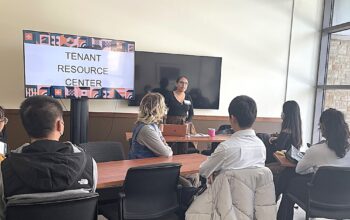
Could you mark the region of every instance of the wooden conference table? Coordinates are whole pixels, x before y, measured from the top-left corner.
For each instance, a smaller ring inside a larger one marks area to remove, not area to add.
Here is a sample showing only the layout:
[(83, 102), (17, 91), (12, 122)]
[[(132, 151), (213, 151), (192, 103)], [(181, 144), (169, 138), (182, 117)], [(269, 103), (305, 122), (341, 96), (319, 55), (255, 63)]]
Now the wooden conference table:
[(200, 164), (208, 157), (200, 154), (184, 154), (182, 155), (177, 155), (170, 157), (160, 157), (140, 159), (131, 160), (113, 161), (109, 162), (97, 163), (98, 173), (98, 179), (97, 188), (104, 188), (117, 186), (121, 186), (125, 179), (128, 169), (132, 167), (147, 165), (163, 163), (178, 163), (182, 164), (180, 172), (182, 174), (189, 174), (198, 173)]
[[(203, 136), (194, 135), (190, 136), (164, 136), (165, 140), (168, 142), (221, 142), (225, 141), (229, 139), (231, 135), (217, 135), (213, 137), (207, 136)], [(127, 141), (132, 138), (132, 132), (126, 132), (126, 139)]]
[(279, 153), (275, 152), (273, 155), (275, 159), (279, 162), (280, 166), (285, 167), (296, 167), (296, 164), (289, 161), (286, 157), (286, 156)]

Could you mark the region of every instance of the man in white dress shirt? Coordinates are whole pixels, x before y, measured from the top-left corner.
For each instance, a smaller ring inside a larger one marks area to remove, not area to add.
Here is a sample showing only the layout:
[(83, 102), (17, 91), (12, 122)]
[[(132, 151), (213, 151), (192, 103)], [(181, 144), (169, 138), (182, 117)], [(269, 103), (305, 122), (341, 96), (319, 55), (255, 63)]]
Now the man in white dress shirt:
[(221, 143), (211, 155), (201, 164), (199, 172), (201, 176), (208, 178), (215, 172), (236, 169), (241, 169), (251, 167), (265, 167), (266, 150), (262, 141), (256, 136), (255, 131), (251, 128), (256, 118), (257, 112), (257, 107), (255, 102), (251, 97), (241, 95), (234, 98), (231, 102), (228, 110), (230, 122), (235, 133), (226, 141)]

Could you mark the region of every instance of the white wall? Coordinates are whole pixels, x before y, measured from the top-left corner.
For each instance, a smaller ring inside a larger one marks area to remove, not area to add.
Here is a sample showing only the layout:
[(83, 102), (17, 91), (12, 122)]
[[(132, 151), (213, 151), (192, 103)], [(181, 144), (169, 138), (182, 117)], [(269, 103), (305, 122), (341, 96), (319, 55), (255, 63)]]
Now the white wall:
[[(0, 65), (1, 69), (0, 94), (0, 103), (6, 108), (17, 108), (24, 97), (23, 77), (22, 29), (26, 29), (100, 37), (135, 41), (137, 50), (223, 57), (222, 70), (220, 110), (195, 110), (195, 114), (212, 115), (226, 115), (228, 104), (234, 96), (244, 94), (254, 97), (258, 105), (258, 117), (279, 117), (285, 97), (290, 26), (293, 0), (150, 0), (146, 1), (130, 0), (73, 1), (63, 0), (56, 2), (42, 0), (20, 1), (12, 1), (0, 0), (0, 25), (2, 32), (0, 36)], [(308, 112), (307, 117), (312, 109), (313, 91), (318, 55), (319, 30), (322, 10), (322, 0), (295, 0), (295, 21), (292, 29), (291, 60), (287, 97), (299, 101), (300, 95), (294, 91), (303, 88), (303, 99), (307, 106), (302, 106), (302, 112)], [(123, 112), (136, 112), (137, 108), (127, 106), (125, 101), (91, 100), (90, 111)], [(65, 101), (67, 108), (69, 108), (69, 103)]]
[(311, 141), (311, 137), (315, 97), (315, 84), (317, 77), (316, 73), (317, 73), (319, 50), (320, 41), (321, 19), (323, 7), (322, 1), (316, 0), (295, 0), (295, 7), (293, 21), (290, 56), (289, 71), (287, 83), (287, 87), (286, 100), (296, 100), (299, 104), (301, 108), (301, 114), (303, 125), (303, 136), (304, 146)]

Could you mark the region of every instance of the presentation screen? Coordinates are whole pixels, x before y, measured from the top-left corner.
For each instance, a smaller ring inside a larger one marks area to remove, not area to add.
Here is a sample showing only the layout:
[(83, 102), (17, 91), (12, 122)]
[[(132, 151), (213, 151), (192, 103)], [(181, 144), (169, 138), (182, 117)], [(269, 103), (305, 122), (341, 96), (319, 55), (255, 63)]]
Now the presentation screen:
[(135, 51), (135, 99), (129, 101), (129, 105), (139, 105), (143, 96), (149, 92), (158, 92), (164, 95), (175, 89), (176, 81), (177, 78), (182, 75), (186, 75), (189, 81), (187, 92), (192, 98), (194, 108), (201, 109), (219, 109), (221, 73), (221, 68), (222, 58), (220, 57), (199, 56), (150, 52), (140, 51)]
[(130, 41), (107, 39), (75, 35), (24, 30), (23, 35), (25, 86), (25, 97), (37, 95), (47, 95), (56, 98), (80, 98), (103, 99), (129, 99), (133, 98), (134, 88), (134, 59), (135, 43)]

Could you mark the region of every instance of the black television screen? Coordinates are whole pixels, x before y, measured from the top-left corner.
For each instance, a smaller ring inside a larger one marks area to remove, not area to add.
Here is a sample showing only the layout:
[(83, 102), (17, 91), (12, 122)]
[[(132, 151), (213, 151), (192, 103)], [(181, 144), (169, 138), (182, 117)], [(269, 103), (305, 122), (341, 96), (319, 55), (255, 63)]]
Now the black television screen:
[(187, 92), (192, 97), (194, 108), (201, 109), (219, 109), (221, 67), (222, 57), (216, 57), (185, 55), (136, 51), (135, 56), (135, 99), (129, 101), (129, 105), (139, 105), (142, 98), (147, 92), (172, 91), (175, 87), (176, 79), (181, 75), (187, 76), (189, 80), (189, 84)]
[(110, 99), (128, 99), (133, 97), (134, 85), (134, 53), (135, 43), (130, 41), (106, 39), (93, 37), (65, 34), (24, 30), (23, 36), (25, 82), (25, 97), (36, 95), (47, 95), (56, 98), (75, 98)]

